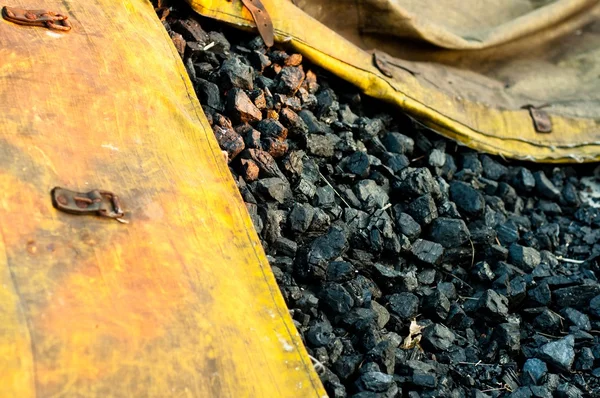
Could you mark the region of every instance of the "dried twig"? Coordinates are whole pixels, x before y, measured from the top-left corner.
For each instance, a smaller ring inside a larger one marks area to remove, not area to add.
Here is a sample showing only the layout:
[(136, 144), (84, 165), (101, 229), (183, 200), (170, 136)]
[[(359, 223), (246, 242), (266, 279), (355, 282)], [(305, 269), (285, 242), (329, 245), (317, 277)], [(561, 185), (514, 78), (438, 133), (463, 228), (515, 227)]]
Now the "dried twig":
[(473, 287), (465, 281), (459, 277), (449, 272), (442, 270), (441, 271), (447, 275), (448, 275), (456, 279), (461, 282), (465, 285), (469, 287), (471, 289), (473, 289)]
[(329, 182), (322, 173), (318, 170), (316, 171), (320, 174), (319, 175), (328, 186), (333, 189), (334, 192), (348, 208), (352, 208), (351, 207), (337, 191)]
[(469, 241), (471, 245), (472, 249), (472, 257), (471, 268), (472, 268), (474, 264), (475, 254), (475, 250), (474, 245), (470, 237), (469, 236)]
[(581, 264), (585, 263), (585, 260), (577, 260), (573, 259), (565, 258), (561, 256), (558, 256), (557, 259), (558, 260), (568, 263), (577, 264)]
[(561, 339), (562, 337), (552, 335), (544, 333), (537, 331), (536, 332), (536, 333), (542, 336), (555, 339)]
[(313, 363), (315, 370), (318, 373), (324, 370), (325, 368), (324, 364), (311, 355), (309, 353), (309, 357)]

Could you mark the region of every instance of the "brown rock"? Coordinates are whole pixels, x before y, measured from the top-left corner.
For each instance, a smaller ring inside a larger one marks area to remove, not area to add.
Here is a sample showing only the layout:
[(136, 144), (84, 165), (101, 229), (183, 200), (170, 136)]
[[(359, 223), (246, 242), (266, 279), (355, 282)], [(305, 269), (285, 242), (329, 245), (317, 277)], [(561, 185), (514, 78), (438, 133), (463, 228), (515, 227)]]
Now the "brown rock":
[(172, 31), (170, 34), (171, 39), (181, 58), (185, 57), (184, 56), (186, 46), (186, 42), (182, 35), (178, 33)]
[(282, 68), (282, 66), (278, 64), (273, 64), (271, 67), (272, 71), (273, 69), (274, 74), (279, 74), (281, 72)]
[(292, 110), (288, 108), (283, 108), (280, 113), (280, 118), (283, 125), (287, 127), (290, 134), (294, 136), (305, 136), (308, 132), (308, 127), (301, 117), (297, 113)]
[(250, 97), (252, 100), (254, 104), (258, 109), (263, 110), (267, 108), (267, 104), (264, 91), (261, 89), (256, 89), (250, 93)]
[(250, 159), (254, 161), (258, 166), (263, 176), (268, 178), (272, 177), (276, 177), (284, 179), (286, 178), (279, 168), (274, 158), (268, 153), (262, 150), (258, 149), (246, 149), (240, 156), (245, 159)]
[(241, 88), (233, 88), (228, 92), (227, 99), (227, 108), (235, 123), (253, 123), (262, 120), (262, 114), (261, 112), (250, 99), (246, 93)]
[(250, 159), (242, 159), (241, 162), (242, 172), (242, 176), (246, 182), (250, 182), (254, 181), (258, 178), (260, 170), (258, 166), (255, 162)]
[(280, 94), (276, 94), (274, 97), (276, 104), (278, 108), (282, 108), (286, 107), (290, 108), (296, 112), (300, 112), (302, 109), (302, 105), (300, 99), (295, 96), (288, 96)]
[(214, 125), (215, 124), (225, 129), (233, 129), (230, 119), (223, 115), (215, 112), (213, 116)]
[(288, 95), (294, 95), (302, 84), (305, 78), (305, 74), (301, 66), (297, 67), (285, 66), (281, 71), (278, 76), (278, 83), (276, 89), (277, 92)]
[(295, 177), (300, 176), (303, 172), (304, 165), (303, 161), (304, 155), (305, 157), (305, 152), (301, 150), (295, 151), (290, 151), (285, 157), (282, 161), (282, 165), (284, 169), (291, 175)]
[(286, 66), (299, 66), (302, 62), (303, 59), (301, 54), (292, 54), (287, 58), (285, 59), (284, 64)]
[(310, 70), (306, 73), (306, 76), (305, 80), (307, 91), (312, 94), (316, 93), (317, 89), (318, 90), (319, 86), (317, 82), (317, 77), (315, 73)]
[(227, 129), (216, 125), (212, 127), (218, 142), (221, 149), (227, 152), (229, 161), (233, 160), (245, 147), (243, 138), (232, 129)]
[(193, 19), (190, 18), (182, 20), (176, 20), (170, 25), (172, 30), (182, 35), (188, 41), (200, 42), (200, 43), (205, 45), (209, 39), (209, 35), (203, 30), (198, 22)]
[(262, 140), (262, 145), (263, 149), (269, 153), (273, 158), (279, 158), (283, 156), (288, 152), (289, 146), (286, 140), (281, 140), (274, 138), (267, 138)]
[(278, 112), (273, 109), (269, 109), (271, 110), (267, 110), (266, 114), (266, 118), (268, 119), (279, 120), (279, 116)]

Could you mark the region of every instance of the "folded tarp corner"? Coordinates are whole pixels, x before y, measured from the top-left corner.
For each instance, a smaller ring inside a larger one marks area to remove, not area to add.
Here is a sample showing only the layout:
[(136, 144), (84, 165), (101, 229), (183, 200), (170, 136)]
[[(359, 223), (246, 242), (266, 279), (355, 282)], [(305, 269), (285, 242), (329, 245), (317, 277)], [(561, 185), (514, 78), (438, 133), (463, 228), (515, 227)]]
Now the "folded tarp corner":
[[(510, 158), (549, 162), (579, 162), (600, 160), (600, 17), (600, 3), (596, 0), (547, 0), (530, 2), (518, 0), (465, 1), (439, 0), (297, 0), (293, 3), (285, 0), (262, 0), (273, 22), (277, 41), (288, 43), (315, 63), (359, 87), (366, 94), (396, 104), (440, 133), (472, 148)], [(199, 14), (247, 28), (254, 26), (251, 17), (241, 3), (212, 0), (187, 0)], [(391, 73), (391, 78), (374, 66), (372, 54), (375, 50)], [(546, 123), (552, 132), (543, 132)]]

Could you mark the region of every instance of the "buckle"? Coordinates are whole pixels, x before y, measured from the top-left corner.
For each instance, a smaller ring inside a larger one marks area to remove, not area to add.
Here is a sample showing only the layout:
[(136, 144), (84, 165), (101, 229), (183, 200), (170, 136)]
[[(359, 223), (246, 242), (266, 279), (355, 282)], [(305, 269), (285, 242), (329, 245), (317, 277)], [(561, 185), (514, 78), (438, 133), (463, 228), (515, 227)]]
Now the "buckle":
[(534, 129), (539, 133), (551, 133), (553, 128), (551, 119), (549, 114), (540, 108), (542, 108), (549, 105), (548, 104), (537, 107), (530, 105), (524, 105), (521, 109), (528, 109), (529, 113), (534, 125)]
[(68, 16), (45, 10), (29, 10), (4, 6), (2, 9), (2, 15), (5, 20), (21, 25), (46, 27), (53, 30), (64, 31), (69, 31), (72, 27), (68, 20)]
[(126, 222), (121, 218), (124, 214), (117, 196), (111, 192), (100, 190), (95, 190), (85, 193), (76, 192), (55, 186), (51, 191), (52, 203), (56, 209), (67, 213), (79, 215), (96, 215), (104, 217), (116, 219), (121, 222)]

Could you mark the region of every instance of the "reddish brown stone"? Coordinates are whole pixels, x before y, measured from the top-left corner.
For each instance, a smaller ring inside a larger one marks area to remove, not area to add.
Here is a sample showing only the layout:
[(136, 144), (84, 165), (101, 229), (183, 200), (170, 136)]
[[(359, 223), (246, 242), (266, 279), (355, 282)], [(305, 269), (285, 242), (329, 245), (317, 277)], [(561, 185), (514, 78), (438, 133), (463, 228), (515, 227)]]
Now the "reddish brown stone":
[(267, 151), (273, 158), (277, 158), (281, 157), (285, 155), (289, 148), (288, 144), (286, 140), (281, 140), (273, 138), (267, 138), (262, 140), (263, 149)]
[(254, 104), (258, 109), (263, 110), (267, 108), (267, 104), (265, 96), (264, 91), (260, 89), (253, 91), (250, 96), (253, 101)]
[(303, 59), (301, 54), (292, 54), (287, 58), (285, 59), (284, 64), (286, 66), (299, 66), (302, 62)]
[(268, 178), (272, 177), (285, 178), (283, 174), (279, 168), (274, 158), (268, 153), (262, 150), (258, 149), (246, 149), (241, 155), (242, 158), (247, 159), (252, 159), (259, 167), (264, 177)]
[(215, 113), (213, 117), (214, 123), (215, 124), (225, 129), (233, 129), (232, 124), (229, 118), (218, 113)]
[(258, 178), (260, 169), (257, 164), (253, 161), (249, 159), (242, 159), (241, 162), (242, 172), (242, 176), (246, 182), (250, 182), (254, 181)]
[(233, 160), (245, 147), (243, 138), (232, 129), (227, 129), (216, 125), (212, 127), (218, 142), (221, 149), (227, 152), (229, 161)]
[(306, 87), (306, 88), (309, 93), (314, 94), (318, 90), (319, 86), (317, 82), (317, 77), (315, 73), (310, 70), (306, 73), (305, 81)]
[(228, 111), (235, 123), (253, 123), (262, 120), (262, 113), (254, 104), (243, 90), (238, 88), (233, 88), (228, 92), (227, 99), (227, 107)]
[(279, 120), (279, 116), (278, 112), (272, 109), (268, 110), (267, 110), (266, 114), (266, 118), (269, 119)]
[(170, 36), (174, 45), (182, 59), (184, 56), (186, 46), (186, 42), (182, 35), (178, 33), (174, 32), (170, 32)]

